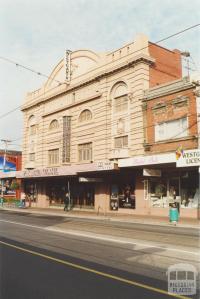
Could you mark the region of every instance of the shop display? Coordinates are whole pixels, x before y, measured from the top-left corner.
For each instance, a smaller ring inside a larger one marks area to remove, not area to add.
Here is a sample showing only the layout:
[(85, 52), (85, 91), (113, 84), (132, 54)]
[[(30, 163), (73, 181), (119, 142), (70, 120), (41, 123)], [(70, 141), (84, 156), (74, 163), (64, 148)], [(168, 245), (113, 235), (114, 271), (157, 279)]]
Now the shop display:
[(111, 187), (110, 207), (111, 209), (112, 210), (116, 210), (119, 208), (124, 208), (135, 209), (135, 197), (134, 190), (133, 186), (132, 186), (128, 184), (117, 184), (119, 185), (113, 184)]

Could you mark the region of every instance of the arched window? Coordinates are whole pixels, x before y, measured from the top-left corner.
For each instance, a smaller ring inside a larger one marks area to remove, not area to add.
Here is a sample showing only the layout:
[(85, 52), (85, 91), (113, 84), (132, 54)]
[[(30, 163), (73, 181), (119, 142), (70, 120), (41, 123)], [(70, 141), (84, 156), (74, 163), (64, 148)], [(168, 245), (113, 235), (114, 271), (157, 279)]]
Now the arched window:
[(52, 120), (49, 126), (49, 130), (54, 130), (58, 128), (59, 126), (58, 120), (54, 119), (55, 120)]
[(116, 113), (123, 113), (127, 111), (128, 109), (128, 89), (126, 84), (122, 82), (120, 82), (115, 85), (112, 92), (113, 108), (113, 112)]
[(29, 128), (31, 125), (35, 125), (36, 121), (36, 119), (34, 115), (31, 115), (28, 119), (28, 124)]
[(34, 115), (31, 115), (28, 120), (29, 134), (30, 135), (36, 135), (37, 129), (36, 123), (36, 119)]
[(92, 114), (90, 110), (86, 109), (87, 110), (83, 110), (80, 115), (79, 118), (79, 122), (84, 122), (88, 121), (92, 119)]

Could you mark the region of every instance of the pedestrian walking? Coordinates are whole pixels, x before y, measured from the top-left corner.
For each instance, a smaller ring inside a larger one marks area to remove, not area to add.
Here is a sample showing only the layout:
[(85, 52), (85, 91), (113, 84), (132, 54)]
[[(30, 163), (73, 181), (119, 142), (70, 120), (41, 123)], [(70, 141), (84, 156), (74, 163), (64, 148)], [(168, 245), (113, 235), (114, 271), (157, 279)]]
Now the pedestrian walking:
[(65, 195), (64, 200), (64, 211), (68, 211), (69, 209), (69, 203), (70, 201), (69, 194), (68, 191)]

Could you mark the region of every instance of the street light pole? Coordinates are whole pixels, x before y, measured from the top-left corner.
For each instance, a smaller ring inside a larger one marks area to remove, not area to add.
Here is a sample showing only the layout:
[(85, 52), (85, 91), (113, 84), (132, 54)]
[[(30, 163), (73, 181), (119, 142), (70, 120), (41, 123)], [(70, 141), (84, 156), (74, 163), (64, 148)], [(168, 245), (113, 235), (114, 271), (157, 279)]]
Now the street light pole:
[[(194, 94), (196, 97), (197, 116), (197, 120), (198, 138), (198, 149), (200, 149), (200, 79), (199, 74), (196, 81), (196, 79), (191, 82), (195, 85), (195, 89)], [(198, 179), (199, 177), (198, 184), (198, 199), (197, 214), (197, 218), (200, 219), (200, 165), (198, 168)]]

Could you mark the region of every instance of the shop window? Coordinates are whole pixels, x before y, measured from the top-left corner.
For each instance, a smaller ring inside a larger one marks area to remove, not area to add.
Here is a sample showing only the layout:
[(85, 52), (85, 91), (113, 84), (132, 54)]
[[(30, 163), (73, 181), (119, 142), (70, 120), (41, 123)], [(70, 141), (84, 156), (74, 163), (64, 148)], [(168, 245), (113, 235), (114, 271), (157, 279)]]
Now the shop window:
[(49, 165), (55, 165), (59, 164), (59, 149), (52, 149), (54, 150), (49, 150), (48, 153), (48, 161)]
[(198, 206), (199, 193), (198, 182), (198, 175), (194, 172), (187, 172), (180, 176), (167, 178), (152, 178), (149, 180), (150, 190), (151, 206), (154, 207), (167, 208), (175, 204), (179, 211), (183, 208), (197, 208)]
[(90, 110), (86, 109), (87, 110), (82, 111), (79, 117), (79, 122), (86, 122), (91, 120), (92, 118), (92, 114)]
[(187, 118), (186, 117), (180, 119), (162, 123), (155, 126), (155, 141), (160, 141), (170, 139), (181, 138), (187, 136), (188, 134), (187, 130), (188, 126)]
[(49, 126), (49, 130), (55, 130), (59, 128), (59, 124), (58, 120), (54, 119), (55, 120), (52, 120)]
[(29, 156), (29, 161), (33, 161), (31, 162), (35, 161), (35, 153), (30, 153)]
[(167, 189), (167, 180), (162, 179), (154, 180), (152, 179), (150, 183), (150, 193), (151, 203), (152, 207), (168, 207)]
[(114, 140), (114, 147), (117, 148), (124, 148), (128, 147), (128, 136), (119, 136), (121, 137), (116, 137)]
[(92, 161), (92, 143), (84, 143), (86, 144), (82, 144), (78, 145), (78, 152), (79, 160), (80, 162), (85, 161)]
[(180, 184), (181, 188), (181, 208), (198, 208), (198, 202), (200, 194), (199, 195), (198, 180), (198, 176), (194, 174), (190, 173), (184, 173), (186, 174), (182, 177), (181, 178)]
[(7, 179), (5, 180), (1, 180), (0, 187), (0, 194), (2, 191), (2, 181), (4, 182), (3, 185), (3, 191), (4, 195), (11, 196), (15, 196), (16, 194), (16, 190), (20, 188), (15, 187), (19, 184), (13, 179)]
[(134, 188), (133, 184), (121, 183), (117, 183), (119, 184), (112, 184), (111, 187), (110, 206), (111, 211), (112, 210), (116, 210), (119, 208), (124, 208), (135, 209), (135, 199)]
[(37, 202), (38, 191), (37, 190), (37, 184), (33, 182), (27, 182), (25, 185), (25, 187), (26, 201), (30, 203), (29, 204), (30, 206), (32, 202), (33, 203)]

